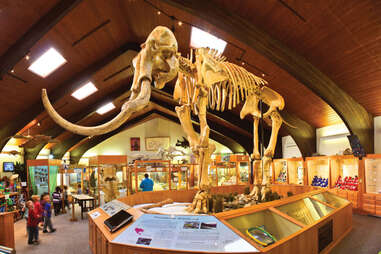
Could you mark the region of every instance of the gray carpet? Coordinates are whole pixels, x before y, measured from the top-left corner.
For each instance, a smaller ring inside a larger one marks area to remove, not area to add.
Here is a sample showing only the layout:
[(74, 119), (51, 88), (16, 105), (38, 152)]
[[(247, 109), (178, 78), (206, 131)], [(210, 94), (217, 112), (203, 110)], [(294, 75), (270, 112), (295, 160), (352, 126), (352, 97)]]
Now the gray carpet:
[[(88, 227), (87, 218), (81, 221), (79, 212), (77, 214), (78, 222), (69, 222), (70, 214), (60, 215), (52, 218), (53, 224), (57, 231), (51, 234), (43, 234), (40, 230), (40, 245), (36, 246), (27, 245), (27, 238), (25, 234), (25, 220), (15, 222), (15, 230), (16, 248), (17, 254), (87, 254), (91, 254), (88, 242)], [(378, 254), (381, 249), (381, 218), (377, 218), (367, 216), (353, 215), (353, 230), (333, 249), (332, 254)], [(80, 211), (77, 207), (75, 211)]]
[(331, 254), (378, 254), (381, 250), (381, 218), (373, 217), (369, 216), (353, 215), (353, 228), (351, 232), (334, 248)]
[[(39, 236), (41, 244), (36, 246), (27, 244), (27, 239), (25, 227), (25, 220), (21, 220), (15, 223), (15, 230), (16, 252), (18, 254), (87, 254), (91, 254), (88, 242), (88, 223), (86, 215), (82, 221), (80, 218), (80, 213), (78, 212), (77, 215), (78, 222), (69, 222), (70, 217), (69, 214), (65, 214), (57, 216), (52, 216), (53, 225), (57, 230), (56, 232), (43, 234), (41, 230)], [(76, 211), (81, 210), (80, 209), (76, 207)]]

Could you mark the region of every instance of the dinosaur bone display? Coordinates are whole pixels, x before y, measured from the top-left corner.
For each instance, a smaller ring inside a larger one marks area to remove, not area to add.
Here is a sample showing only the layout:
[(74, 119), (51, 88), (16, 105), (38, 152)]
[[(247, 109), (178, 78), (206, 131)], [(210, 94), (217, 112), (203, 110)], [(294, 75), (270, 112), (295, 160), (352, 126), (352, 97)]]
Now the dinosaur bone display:
[[(42, 90), (42, 100), (47, 111), (54, 121), (64, 128), (78, 134), (91, 136), (104, 134), (117, 128), (135, 112), (144, 108), (149, 102), (151, 91), (150, 85), (153, 80), (157, 88), (161, 88), (169, 81), (178, 76), (174, 93), (174, 98), (179, 100), (180, 106), (175, 108), (182, 126), (187, 135), (191, 150), (195, 156), (197, 161), (199, 174), (198, 191), (190, 208), (193, 212), (208, 212), (207, 201), (209, 197), (210, 184), (208, 178), (208, 169), (211, 159), (211, 155), (215, 150), (215, 145), (209, 142), (209, 134), (210, 130), (206, 118), (207, 108), (224, 112), (226, 105), (229, 110), (238, 106), (241, 101), (245, 102), (239, 116), (243, 118), (250, 113), (254, 119), (254, 148), (251, 156), (254, 161), (255, 186), (251, 194), (257, 199), (261, 192), (263, 200), (269, 190), (269, 171), (276, 144), (278, 132), (283, 120), (278, 111), (284, 109), (284, 101), (281, 95), (266, 86), (267, 82), (263, 79), (234, 64), (230, 63), (216, 51), (205, 48), (201, 48), (196, 50), (194, 63), (192, 52), (190, 59), (178, 56), (176, 39), (173, 34), (168, 28), (159, 26), (154, 29), (142, 45), (142, 49), (134, 59), (133, 63), (135, 68), (133, 83), (131, 88), (132, 93), (129, 99), (122, 107), (122, 111), (111, 121), (102, 125), (91, 127), (80, 126), (71, 123), (62, 118), (53, 108), (47, 96), (46, 89)], [(259, 120), (262, 115), (258, 105), (260, 100), (270, 107), (263, 115), (263, 118), (270, 118), (272, 123), (272, 132), (269, 144), (264, 153), (262, 159), (259, 152), (258, 133)], [(191, 112), (198, 116), (200, 124), (200, 136), (194, 131), (191, 119)]]
[[(200, 189), (195, 198), (191, 208), (196, 212), (207, 212), (206, 202), (209, 185), (207, 172), (211, 154), (215, 148), (209, 141), (209, 129), (206, 119), (207, 106), (213, 110), (224, 111), (227, 103), (229, 111), (239, 105), (241, 101), (245, 101), (239, 116), (243, 119), (246, 115), (251, 114), (254, 119), (254, 148), (251, 156), (254, 161), (254, 167), (255, 177), (254, 188), (251, 194), (258, 200), (260, 191), (263, 201), (270, 188), (270, 166), (275, 150), (278, 132), (283, 121), (278, 111), (284, 109), (284, 101), (281, 95), (266, 86), (267, 82), (263, 79), (234, 64), (228, 62), (215, 50), (204, 48), (195, 50), (195, 59), (194, 63), (192, 51), (190, 59), (179, 57), (179, 72), (174, 93), (174, 99), (178, 100), (181, 106), (176, 108), (177, 113), (184, 130), (187, 134), (190, 146), (198, 161), (200, 180), (198, 184)], [(259, 152), (258, 131), (258, 124), (261, 116), (272, 119), (272, 132), (268, 146), (264, 152), (262, 160)], [(200, 137), (194, 132), (191, 120), (191, 111), (198, 116), (200, 123)], [(270, 108), (262, 115), (258, 105), (261, 100)]]

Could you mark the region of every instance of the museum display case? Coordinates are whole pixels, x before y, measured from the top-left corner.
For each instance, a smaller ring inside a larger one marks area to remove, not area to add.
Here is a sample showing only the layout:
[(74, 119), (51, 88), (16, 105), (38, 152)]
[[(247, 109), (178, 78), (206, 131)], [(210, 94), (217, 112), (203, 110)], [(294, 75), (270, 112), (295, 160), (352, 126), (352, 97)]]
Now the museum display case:
[(133, 192), (141, 191), (139, 186), (141, 182), (144, 178), (144, 174), (149, 174), (149, 178), (153, 180), (154, 184), (153, 189), (154, 191), (163, 190), (169, 190), (171, 187), (170, 175), (171, 163), (169, 160), (162, 160), (140, 161), (134, 161), (134, 167), (130, 167), (130, 173), (129, 171), (132, 187)]
[(177, 190), (188, 189), (189, 178), (190, 172), (190, 167), (192, 166), (185, 164), (171, 164), (171, 190)]
[(305, 173), (304, 162), (303, 158), (291, 158), (287, 159), (288, 182), (289, 184), (298, 185), (304, 185), (305, 183)]
[(362, 196), (362, 209), (367, 213), (378, 216), (381, 216), (381, 154), (369, 154), (364, 158), (365, 170), (365, 185), (364, 192)]
[[(237, 184), (238, 176), (238, 171), (237, 164), (238, 163), (229, 161), (230, 162), (214, 162), (212, 165), (212, 171), (211, 173), (214, 178), (214, 174), (213, 170), (215, 170), (215, 172), (217, 179), (217, 186), (228, 185), (233, 185)], [(215, 179), (212, 178), (213, 183)]]
[[(132, 208), (127, 210), (134, 215), (134, 222), (113, 233), (105, 229), (103, 222), (110, 216), (99, 208), (90, 212), (89, 221), (89, 244), (93, 253), (105, 253), (109, 254), (120, 253), (197, 253), (201, 252), (210, 253), (236, 252), (245, 253), (305, 253), (307, 248), (309, 253), (327, 253), (350, 232), (352, 225), (352, 210), (351, 203), (323, 189), (313, 191), (274, 201), (214, 214), (214, 216), (182, 215), (164, 215), (144, 214), (139, 210)], [(184, 190), (182, 191), (162, 191), (150, 193), (140, 192), (118, 200), (127, 205), (132, 206), (143, 203), (155, 203), (170, 198), (177, 202), (190, 202), (196, 190)], [(237, 191), (232, 189), (226, 189), (234, 186), (220, 186), (211, 188), (212, 193), (224, 193), (224, 191)], [(161, 232), (168, 227), (172, 228), (164, 236)], [(192, 244), (188, 241), (197, 238), (199, 244)], [(230, 241), (217, 242), (226, 238), (230, 238)], [(217, 247), (211, 248), (214, 243)], [(236, 190), (240, 193), (243, 189)], [(236, 184), (235, 188), (241, 186)], [(136, 229), (140, 230), (138, 235)]]
[(322, 157), (309, 157), (305, 158), (305, 159), (307, 166), (307, 171), (308, 179), (307, 184), (311, 186), (329, 188), (330, 186), (330, 161), (329, 157), (325, 156), (320, 156)]
[(272, 166), (273, 164), (274, 182), (276, 184), (287, 184), (288, 182), (288, 176), (287, 159), (275, 159), (274, 158)]
[(100, 205), (113, 199), (127, 195), (127, 155), (98, 155), (100, 156), (89, 157), (89, 170), (86, 174), (89, 180), (90, 189), (89, 194), (97, 199)]
[(347, 156), (330, 156), (331, 180), (331, 187), (346, 190), (359, 191), (359, 158), (349, 155)]
[(54, 193), (56, 186), (60, 184), (56, 182), (60, 167), (62, 169), (62, 160), (46, 159), (40, 159), (38, 160), (27, 160), (27, 174), (28, 186), (29, 190), (32, 195), (40, 195), (46, 192), (50, 194)]

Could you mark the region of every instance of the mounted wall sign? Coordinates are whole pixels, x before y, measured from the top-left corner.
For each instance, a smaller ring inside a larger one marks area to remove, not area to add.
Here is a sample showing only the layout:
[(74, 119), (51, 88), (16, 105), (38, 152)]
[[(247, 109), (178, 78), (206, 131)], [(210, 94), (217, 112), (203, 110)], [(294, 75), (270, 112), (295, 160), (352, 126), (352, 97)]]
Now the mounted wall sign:
[(156, 151), (160, 148), (168, 149), (169, 147), (170, 141), (170, 137), (149, 137), (145, 139), (146, 143), (146, 150), (149, 151)]

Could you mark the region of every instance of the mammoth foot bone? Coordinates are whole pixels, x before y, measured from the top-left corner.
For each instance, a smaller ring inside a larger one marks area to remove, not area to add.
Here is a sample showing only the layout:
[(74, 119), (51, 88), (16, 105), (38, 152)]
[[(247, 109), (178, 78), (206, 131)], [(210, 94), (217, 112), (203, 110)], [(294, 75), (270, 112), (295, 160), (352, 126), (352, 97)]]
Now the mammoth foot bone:
[(208, 200), (210, 195), (208, 190), (199, 190), (196, 194), (194, 198), (192, 203), (187, 209), (188, 212), (198, 213), (202, 213), (207, 214), (208, 212)]
[(254, 200), (257, 200), (258, 202), (259, 198), (260, 190), (260, 186), (256, 185), (255, 185), (250, 194), (250, 196), (252, 196)]

